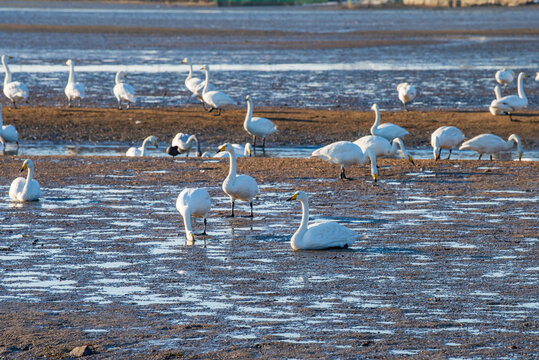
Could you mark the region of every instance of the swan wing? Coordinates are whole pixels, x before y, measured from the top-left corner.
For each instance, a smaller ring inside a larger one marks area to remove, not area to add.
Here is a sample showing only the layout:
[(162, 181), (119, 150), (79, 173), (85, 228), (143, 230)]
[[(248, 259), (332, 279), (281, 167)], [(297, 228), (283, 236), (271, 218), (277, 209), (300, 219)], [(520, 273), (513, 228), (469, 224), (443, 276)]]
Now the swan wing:
[(22, 200), (27, 201), (31, 201), (38, 200), (41, 196), (41, 191), (40, 186), (37, 180), (33, 179), (32, 179), (26, 193), (23, 196)]
[(9, 98), (18, 98), (27, 99), (29, 94), (29, 93), (28, 89), (24, 83), (18, 81), (14, 81), (9, 83), (4, 86), (4, 94)]
[(127, 156), (133, 157), (140, 156), (140, 150), (138, 148), (134, 147), (131, 147), (127, 150), (126, 155)]
[(256, 180), (252, 177), (248, 175), (239, 175), (235, 178), (234, 185), (234, 195), (237, 199), (245, 201), (250, 201), (259, 194), (258, 186)]
[(0, 138), (1, 136), (5, 141), (10, 142), (17, 142), (18, 140), (18, 133), (16, 129), (13, 125), (6, 125), (2, 127), (0, 134)]
[(204, 101), (210, 105), (215, 108), (219, 108), (228, 105), (235, 105), (236, 103), (233, 99), (223, 92), (219, 91), (212, 91), (210, 92), (206, 92), (203, 96)]
[(114, 93), (116, 97), (122, 100), (124, 100), (132, 102), (136, 102), (136, 98), (134, 89), (133, 88), (130, 84), (125, 83), (121, 83), (114, 86)]
[(363, 152), (359, 146), (351, 142), (345, 141), (340, 141), (328, 145), (316, 150), (312, 153), (311, 157), (316, 157), (321, 159), (335, 164), (344, 165), (350, 165), (357, 164), (361, 163), (363, 156)]
[(277, 131), (275, 124), (270, 120), (266, 118), (257, 117), (253, 117), (247, 124), (247, 129), (253, 134), (258, 136), (265, 137)]
[(197, 94), (197, 90), (203, 82), (204, 81), (197, 77), (193, 77), (189, 79), (187, 79), (185, 80), (185, 84), (188, 90), (192, 92), (193, 94)]
[(482, 134), (464, 142), (460, 147), (461, 150), (471, 150), (475, 151), (479, 153), (493, 153), (501, 151), (504, 147), (506, 143), (503, 139), (495, 135), (491, 134)]
[(19, 194), (21, 194), (26, 183), (26, 179), (22, 177), (16, 177), (18, 178), (14, 179), (10, 186), (9, 193), (10, 198), (14, 200), (19, 200), (18, 198)]
[(373, 135), (381, 136), (391, 141), (393, 139), (398, 137), (401, 138), (404, 136), (409, 134), (409, 132), (405, 129), (397, 125), (390, 123), (383, 123), (373, 130)]
[(358, 145), (362, 150), (364, 154), (368, 149), (372, 151), (377, 156), (387, 156), (391, 151), (391, 145), (387, 139), (380, 136), (375, 136), (369, 135), (358, 139), (358, 140), (354, 141), (354, 144)]
[(68, 83), (65, 89), (65, 93), (68, 98), (73, 99), (81, 99), (85, 97), (85, 93), (84, 86), (80, 83), (76, 82), (78, 83)]
[(303, 248), (315, 250), (339, 247), (351, 246), (359, 237), (358, 233), (342, 225), (335, 222), (324, 222), (310, 225), (303, 236)]
[(507, 112), (511, 112), (527, 107), (528, 103), (527, 99), (523, 99), (516, 95), (511, 95), (502, 98), (498, 100), (494, 100), (491, 104), (491, 107)]

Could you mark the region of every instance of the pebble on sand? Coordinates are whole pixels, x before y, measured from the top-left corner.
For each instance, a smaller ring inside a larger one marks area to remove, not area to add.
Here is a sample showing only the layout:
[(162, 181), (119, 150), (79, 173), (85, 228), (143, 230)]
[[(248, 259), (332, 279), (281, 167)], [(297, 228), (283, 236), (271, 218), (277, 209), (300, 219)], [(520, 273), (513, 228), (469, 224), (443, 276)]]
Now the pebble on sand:
[(70, 356), (77, 357), (81, 357), (93, 354), (94, 352), (90, 346), (88, 345), (82, 345), (84, 346), (75, 347), (69, 354)]

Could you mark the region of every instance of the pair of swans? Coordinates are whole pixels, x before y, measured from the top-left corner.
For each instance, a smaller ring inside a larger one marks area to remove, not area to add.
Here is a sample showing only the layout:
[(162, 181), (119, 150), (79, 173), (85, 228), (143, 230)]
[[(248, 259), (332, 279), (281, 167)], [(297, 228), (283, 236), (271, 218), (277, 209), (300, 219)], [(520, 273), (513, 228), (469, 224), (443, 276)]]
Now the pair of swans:
[(518, 75), (518, 95), (512, 95), (498, 98), (498, 93), (496, 93), (497, 99), (493, 101), (489, 107), (490, 112), (494, 115), (504, 113), (508, 114), (511, 121), (513, 121), (512, 117), (512, 113), (519, 110), (526, 108), (528, 105), (528, 100), (524, 90), (523, 83), (523, 79), (528, 77), (528, 75), (522, 72)]
[(202, 98), (205, 104), (210, 106), (208, 112), (212, 112), (214, 110), (218, 111), (217, 115), (221, 115), (221, 109), (228, 105), (236, 105), (236, 102), (229, 96), (225, 93), (220, 91), (210, 89), (210, 85), (209, 80), (210, 77), (209, 72), (210, 68), (209, 65), (203, 65), (201, 69), (205, 71), (205, 77), (204, 86), (202, 90)]
[(413, 101), (416, 97), (417, 95), (416, 88), (412, 85), (406, 82), (402, 83), (401, 83), (397, 86), (398, 96), (399, 100), (403, 103), (404, 110), (408, 110), (406, 107), (406, 103)]
[(154, 136), (150, 136), (146, 138), (145, 138), (143, 142), (141, 147), (131, 147), (127, 150), (126, 155), (126, 156), (131, 157), (141, 157), (146, 155), (146, 148), (150, 143), (155, 145), (156, 148), (158, 148), (157, 138)]
[(2, 105), (0, 103), (0, 142), (2, 145), (4, 155), (5, 153), (6, 143), (8, 142), (12, 143), (16, 143), (18, 149), (19, 145), (18, 138), (18, 133), (16, 129), (13, 125), (3, 125), (2, 109)]
[(3, 90), (4, 94), (13, 104), (16, 109), (16, 101), (23, 101), (28, 99), (29, 93), (28, 89), (25, 84), (19, 81), (13, 81), (11, 72), (7, 63), (7, 60), (12, 59), (12, 57), (7, 55), (2, 55), (2, 63), (5, 73), (4, 83)]
[(236, 154), (234, 149), (230, 143), (219, 146), (218, 152), (227, 152), (230, 159), (230, 166), (228, 175), (223, 182), (222, 187), (223, 191), (231, 198), (231, 217), (234, 217), (234, 210), (235, 200), (248, 201), (250, 205), (250, 217), (253, 217), (253, 200), (259, 193), (258, 186), (256, 180), (250, 176), (246, 175), (237, 175), (236, 160)]
[(263, 138), (262, 148), (265, 149), (265, 138), (278, 130), (271, 120), (265, 118), (252, 116), (253, 110), (252, 100), (248, 94), (245, 99), (247, 103), (247, 113), (243, 124), (244, 128), (253, 138), (253, 147), (256, 147), (256, 136)]
[(121, 80), (127, 78), (126, 73), (122, 71), (118, 71), (115, 77), (115, 85), (113, 89), (114, 96), (116, 97), (118, 104), (118, 109), (122, 111), (122, 101), (127, 103), (126, 109), (129, 109), (131, 104), (136, 102), (137, 100), (134, 89), (131, 85)]
[[(196, 97), (204, 106), (204, 101), (202, 97), (202, 92), (205, 85), (205, 81), (197, 77), (193, 76), (192, 65), (189, 58), (184, 58), (181, 62), (189, 66), (189, 72), (187, 77), (184, 82), (186, 87), (192, 94), (192, 96)], [(214, 84), (209, 84), (207, 90), (212, 91), (216, 90)]]
[[(202, 235), (206, 235), (207, 215), (211, 207), (211, 201), (209, 193), (205, 189), (195, 188), (186, 188), (177, 196), (176, 207), (183, 219), (185, 230), (186, 243), (188, 242), (192, 244), (195, 240), (195, 235), (192, 229), (192, 217), (198, 217), (203, 218), (204, 229)], [(204, 247), (206, 247), (206, 241), (204, 238)]]
[(431, 143), (435, 160), (439, 160), (440, 158), (442, 149), (449, 149), (449, 154), (447, 159), (449, 160), (453, 149), (457, 147), (460, 143), (466, 139), (464, 135), (461, 130), (453, 126), (443, 126), (435, 130), (431, 135)]
[(73, 60), (69, 59), (66, 61), (66, 65), (69, 66), (69, 76), (67, 84), (64, 91), (66, 96), (68, 100), (68, 107), (72, 107), (72, 100), (79, 100), (79, 105), (80, 107), (81, 100), (85, 98), (85, 90), (83, 84), (76, 81), (75, 73), (74, 69), (74, 65)]
[(460, 146), (460, 150), (471, 150), (479, 153), (479, 159), (480, 161), (483, 154), (489, 154), (492, 161), (493, 155), (501, 152), (510, 151), (516, 144), (518, 152), (518, 157), (520, 162), (523, 154), (523, 151), (520, 138), (515, 134), (510, 135), (507, 141), (505, 141), (498, 136), (491, 134), (482, 134), (466, 141)]
[(28, 159), (24, 161), (20, 171), (21, 172), (28, 170), (27, 178), (17, 177), (11, 184), (9, 191), (9, 195), (12, 200), (23, 202), (24, 201), (35, 201), (39, 199), (41, 195), (41, 191), (39, 183), (33, 178), (34, 174), (34, 164), (32, 160)]

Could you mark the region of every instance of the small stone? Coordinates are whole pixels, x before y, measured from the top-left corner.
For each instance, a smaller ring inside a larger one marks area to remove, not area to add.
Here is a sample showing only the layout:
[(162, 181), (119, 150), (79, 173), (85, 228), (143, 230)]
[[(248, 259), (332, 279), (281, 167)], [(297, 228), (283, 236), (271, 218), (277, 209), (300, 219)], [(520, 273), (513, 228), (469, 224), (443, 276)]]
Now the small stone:
[(82, 346), (76, 347), (68, 354), (71, 356), (77, 357), (81, 357), (93, 354), (93, 352), (92, 348), (88, 345), (84, 345)]

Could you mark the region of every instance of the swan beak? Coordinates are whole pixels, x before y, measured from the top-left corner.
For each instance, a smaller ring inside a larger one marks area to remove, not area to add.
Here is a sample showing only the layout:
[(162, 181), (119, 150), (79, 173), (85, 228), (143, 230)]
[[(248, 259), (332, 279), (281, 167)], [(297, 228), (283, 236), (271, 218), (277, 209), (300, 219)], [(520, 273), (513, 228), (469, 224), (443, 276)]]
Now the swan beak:
[(13, 57), (8, 55), (7, 58), (8, 59), (13, 59)]
[(182, 59), (181, 63), (186, 63), (186, 60), (184, 59)]
[(247, 101), (251, 100), (250, 99), (249, 95), (247, 95), (245, 99)]
[(524, 77), (527, 78), (530, 76), (528, 74), (524, 74)]
[(194, 243), (195, 239), (194, 234), (192, 233), (188, 233), (186, 237), (187, 237), (188, 242)]
[(520, 162), (523, 154), (521, 151), (519, 154), (519, 160)]
[(440, 157), (437, 153), (435, 156), (435, 161), (439, 160)]
[(204, 64), (201, 68), (201, 70), (205, 70), (206, 68)]
[(374, 182), (377, 182), (377, 174), (372, 174), (372, 175)]
[(409, 161), (414, 165), (415, 165), (413, 158), (409, 155), (408, 158)]
[(25, 162), (20, 169), (19, 172), (22, 172), (27, 169), (27, 165)]
[(220, 147), (219, 148), (217, 152), (217, 153), (221, 152), (225, 150), (225, 145), (224, 145)]
[(290, 198), (289, 197), (286, 201), (296, 200), (297, 198), (297, 193), (293, 194)]
[(156, 140), (154, 143), (154, 144), (156, 148), (158, 148), (158, 144)]
[(248, 154), (250, 158), (252, 156), (252, 152), (249, 148), (248, 150)]

